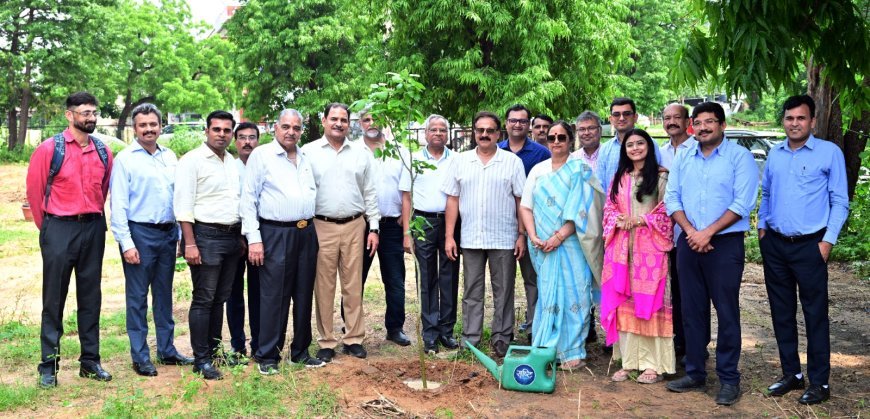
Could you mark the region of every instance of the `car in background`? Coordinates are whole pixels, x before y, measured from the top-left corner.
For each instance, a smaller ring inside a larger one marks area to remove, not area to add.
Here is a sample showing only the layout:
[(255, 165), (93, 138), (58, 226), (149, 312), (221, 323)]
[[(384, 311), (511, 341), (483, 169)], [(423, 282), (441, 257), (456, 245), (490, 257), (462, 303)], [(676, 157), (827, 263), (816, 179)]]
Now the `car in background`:
[(169, 124), (163, 127), (159, 139), (163, 142), (167, 142), (171, 140), (175, 134), (180, 133), (178, 132), (190, 133), (202, 138), (204, 141), (205, 137), (205, 124), (202, 122), (183, 122), (181, 123), (175, 123)]
[(725, 129), (725, 137), (730, 141), (746, 148), (752, 153), (759, 170), (759, 176), (763, 171), (767, 157), (771, 149), (778, 144), (784, 139), (784, 134), (776, 132), (735, 129)]

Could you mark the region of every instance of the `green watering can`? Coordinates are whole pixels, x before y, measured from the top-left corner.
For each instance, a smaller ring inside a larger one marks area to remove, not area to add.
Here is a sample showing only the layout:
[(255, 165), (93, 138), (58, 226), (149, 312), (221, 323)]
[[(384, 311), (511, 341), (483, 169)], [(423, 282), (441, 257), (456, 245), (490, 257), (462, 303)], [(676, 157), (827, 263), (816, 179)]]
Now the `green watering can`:
[(510, 346), (504, 358), (504, 364), (499, 366), (490, 358), (466, 341), (466, 346), (499, 382), (501, 387), (509, 390), (540, 393), (551, 393), (555, 390), (556, 378), (556, 348), (551, 348), (524, 346)]

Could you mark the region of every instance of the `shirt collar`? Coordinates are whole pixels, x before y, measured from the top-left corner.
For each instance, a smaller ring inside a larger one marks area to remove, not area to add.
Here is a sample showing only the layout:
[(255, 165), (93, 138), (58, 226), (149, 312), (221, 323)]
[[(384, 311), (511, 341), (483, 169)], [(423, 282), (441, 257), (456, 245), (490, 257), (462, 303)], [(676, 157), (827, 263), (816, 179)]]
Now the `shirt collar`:
[[(530, 137), (526, 137), (524, 141), (523, 146), (519, 151), (527, 151), (534, 147), (530, 143), (534, 141)], [(510, 148), (510, 140), (506, 139), (498, 144), (499, 148), (507, 151), (511, 151)]]
[[(428, 160), (434, 160), (434, 158), (430, 153), (427, 146), (422, 148), (422, 153), (424, 157)], [(436, 162), (439, 162), (444, 159), (447, 158), (452, 151), (448, 148), (444, 146), (444, 151), (442, 154), (440, 159), (436, 160)]]
[[(127, 147), (131, 149), (131, 152), (142, 151), (148, 153), (148, 151), (144, 149), (135, 137), (134, 139)], [(165, 146), (163, 146), (158, 143), (156, 145), (156, 150), (154, 155), (160, 154), (166, 150)]]
[[(337, 150), (335, 150), (326, 138), (325, 135), (318, 140), (323, 142), (320, 145), (321, 148), (328, 148), (333, 150), (337, 152), (339, 152), (346, 148), (350, 147), (350, 140), (346, 138), (345, 139), (341, 147)], [(368, 148), (367, 145), (366, 148)]]
[[(504, 155), (505, 151), (498, 146), (494, 155), (489, 161), (489, 163), (502, 160)], [(476, 148), (471, 150), (474, 160), (481, 162), (483, 164), (477, 151)]]

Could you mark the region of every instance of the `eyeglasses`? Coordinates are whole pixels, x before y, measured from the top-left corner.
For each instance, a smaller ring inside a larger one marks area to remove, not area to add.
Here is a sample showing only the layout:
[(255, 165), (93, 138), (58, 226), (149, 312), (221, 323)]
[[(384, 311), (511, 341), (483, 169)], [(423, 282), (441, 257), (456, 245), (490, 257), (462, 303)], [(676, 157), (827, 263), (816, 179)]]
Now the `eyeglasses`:
[(597, 131), (600, 127), (598, 126), (594, 126), (590, 127), (581, 127), (576, 129), (577, 134), (593, 133)]
[(238, 141), (249, 141), (253, 142), (254, 141), (258, 141), (258, 136), (256, 135), (238, 135), (237, 138)]
[(500, 131), (498, 129), (488, 128), (475, 128), (473, 131), (479, 135), (488, 134), (494, 134)]
[(87, 110), (89, 111), (80, 112), (72, 110), (69, 110), (74, 113), (82, 116), (86, 118), (95, 117), (99, 117), (101, 112), (97, 110), (93, 111)]
[(696, 127), (704, 126), (708, 126), (716, 124), (719, 124), (720, 121), (716, 119), (707, 119), (707, 120), (700, 121), (702, 120), (697, 120), (693, 121), (693, 126)]
[(546, 140), (550, 143), (561, 142), (568, 142), (569, 138), (567, 134), (556, 134), (554, 135), (548, 135)]
[(507, 122), (511, 124), (523, 125), (527, 125), (531, 122), (530, 121), (529, 119), (509, 118), (511, 119), (507, 119)]
[(443, 134), (448, 132), (448, 130), (444, 128), (431, 128), (427, 130), (429, 131), (427, 132), (436, 133), (441, 133)]
[(226, 128), (212, 127), (208, 129), (214, 133), (218, 134), (222, 133), (227, 134), (232, 134), (233, 130), (230, 128)]
[(633, 116), (635, 112), (633, 111), (625, 111), (621, 112), (613, 112), (611, 113), (611, 117), (618, 119), (621, 117), (626, 118)]

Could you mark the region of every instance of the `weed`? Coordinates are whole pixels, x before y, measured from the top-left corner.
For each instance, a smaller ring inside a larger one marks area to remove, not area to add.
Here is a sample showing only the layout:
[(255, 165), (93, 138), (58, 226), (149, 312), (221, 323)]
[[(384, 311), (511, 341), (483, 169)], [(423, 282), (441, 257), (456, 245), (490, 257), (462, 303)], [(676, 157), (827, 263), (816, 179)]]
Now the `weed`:
[(185, 402), (190, 403), (204, 385), (204, 381), (195, 376), (191, 376), (189, 380), (184, 386), (184, 391), (182, 395), (182, 400)]
[(333, 417), (338, 416), (339, 410), (337, 393), (330, 389), (328, 385), (324, 384), (319, 384), (316, 388), (309, 390), (303, 391), (303, 399), (301, 404), (295, 415), (297, 418), (320, 417)]
[(33, 386), (22, 385), (21, 383), (16, 383), (14, 384), (0, 384), (0, 411), (7, 411), (19, 406), (29, 405), (38, 399), (40, 389)]
[(434, 411), (434, 415), (438, 418), (454, 418), (455, 415), (454, 415), (453, 411), (448, 408), (440, 407), (442, 408), (438, 408)]

